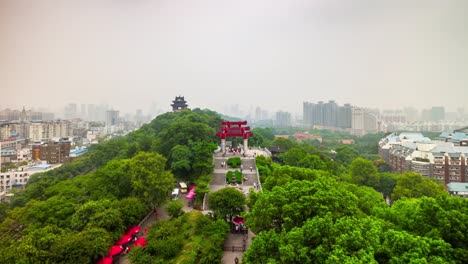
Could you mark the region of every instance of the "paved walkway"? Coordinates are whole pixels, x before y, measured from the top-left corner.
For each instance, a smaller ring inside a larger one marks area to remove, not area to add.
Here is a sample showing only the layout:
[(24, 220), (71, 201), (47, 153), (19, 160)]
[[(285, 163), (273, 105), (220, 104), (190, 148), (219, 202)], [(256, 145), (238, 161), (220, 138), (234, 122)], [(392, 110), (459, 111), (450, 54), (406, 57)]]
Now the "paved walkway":
[[(258, 176), (256, 172), (255, 161), (252, 153), (251, 157), (244, 157), (241, 155), (236, 155), (241, 158), (243, 168), (242, 173), (247, 179), (242, 184), (236, 185), (230, 185), (226, 184), (226, 174), (228, 170), (241, 170), (238, 169), (222, 167), (220, 163), (227, 161), (228, 158), (235, 157), (234, 155), (230, 154), (223, 157), (222, 153), (216, 153), (214, 156), (214, 162), (213, 179), (210, 185), (210, 191), (213, 192), (228, 186), (238, 188), (247, 196), (250, 189), (254, 189), (254, 182), (258, 187)], [(242, 251), (233, 251), (228, 249), (233, 247), (243, 247), (245, 235), (231, 232), (225, 242), (225, 251), (221, 263), (226, 264), (234, 264), (236, 256), (241, 262), (243, 253)], [(256, 235), (250, 231), (246, 240), (246, 248), (248, 248), (252, 242), (252, 238)], [(250, 169), (252, 166), (252, 172)]]
[[(154, 225), (157, 221), (170, 219), (170, 218), (165, 209), (163, 206), (159, 206), (157, 210), (158, 210), (158, 214), (156, 217), (154, 213), (150, 214), (152, 215), (141, 225), (141, 236), (139, 237), (147, 237), (147, 234), (145, 234), (144, 230), (149, 228)], [(119, 259), (118, 263), (121, 264), (129, 264), (130, 262), (127, 256), (121, 256)]]

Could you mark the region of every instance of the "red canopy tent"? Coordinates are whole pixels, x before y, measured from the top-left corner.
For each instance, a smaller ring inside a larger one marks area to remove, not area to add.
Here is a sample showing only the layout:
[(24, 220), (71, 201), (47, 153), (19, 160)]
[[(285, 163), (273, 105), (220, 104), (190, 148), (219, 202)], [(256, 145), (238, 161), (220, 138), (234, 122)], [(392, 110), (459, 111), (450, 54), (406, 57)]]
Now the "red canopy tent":
[(112, 264), (113, 260), (113, 258), (109, 257), (104, 257), (100, 259), (97, 263), (98, 264)]
[(138, 234), (141, 230), (141, 227), (139, 226), (132, 226), (127, 232), (126, 234), (129, 235), (134, 235)]
[(142, 237), (138, 238), (134, 243), (135, 246), (138, 246), (145, 247), (147, 243), (146, 238)]
[(118, 245), (123, 245), (129, 243), (132, 239), (133, 241), (133, 237), (130, 235), (123, 235), (121, 239), (115, 243)]
[(233, 220), (234, 223), (239, 224), (244, 224), (245, 222), (244, 218), (242, 217), (235, 217)]
[(120, 245), (115, 245), (111, 247), (108, 253), (108, 256), (111, 257), (121, 254), (124, 250), (124, 247)]

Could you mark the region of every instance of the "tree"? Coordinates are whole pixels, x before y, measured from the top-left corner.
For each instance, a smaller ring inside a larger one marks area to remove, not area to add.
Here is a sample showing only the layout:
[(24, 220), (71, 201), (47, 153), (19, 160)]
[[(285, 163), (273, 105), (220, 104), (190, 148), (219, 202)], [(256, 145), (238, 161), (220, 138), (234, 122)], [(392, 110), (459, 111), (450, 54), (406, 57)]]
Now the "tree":
[(191, 149), (187, 146), (177, 145), (172, 148), (171, 153), (171, 169), (172, 171), (177, 177), (182, 178), (188, 179), (187, 175), (188, 176), (191, 172), (192, 168), (192, 160), (193, 158)]
[(277, 146), (281, 149), (287, 151), (295, 146), (295, 142), (292, 141), (288, 139), (282, 138), (280, 137), (275, 139), (272, 144), (273, 146)]
[(165, 170), (166, 158), (159, 154), (152, 153), (140, 152), (129, 161), (129, 174), (131, 178), (131, 185), (135, 196), (140, 197), (151, 204), (159, 205), (167, 199), (168, 195), (173, 188), (174, 184), (174, 178), (171, 172)]
[(112, 244), (113, 239), (107, 231), (101, 228), (91, 227), (93, 228), (86, 229), (80, 232), (71, 232), (64, 236), (56, 243), (54, 245), (51, 250), (56, 253), (57, 259), (51, 262), (60, 263), (92, 263), (106, 254)]
[(308, 219), (316, 216), (321, 217), (329, 213), (336, 219), (345, 216), (350, 216), (363, 213), (358, 209), (357, 198), (354, 194), (347, 190), (346, 186), (329, 177), (319, 177), (312, 182), (305, 180), (300, 181), (294, 180), (282, 186), (276, 186), (270, 191), (260, 193), (257, 198), (255, 204), (246, 217), (246, 225), (250, 227), (255, 232), (259, 232), (265, 230), (273, 229), (280, 233), (283, 230), (290, 230), (295, 227), (301, 226)]
[(336, 153), (335, 160), (339, 163), (343, 164), (343, 165), (347, 166), (353, 162), (353, 161), (359, 157), (359, 152), (355, 149), (351, 147), (347, 146), (340, 146), (336, 148)]
[(379, 176), (377, 170), (372, 161), (366, 160), (361, 158), (357, 158), (350, 164), (349, 171), (353, 182), (359, 185), (364, 185), (376, 188), (380, 187), (379, 186)]
[(194, 161), (192, 166), (193, 170), (193, 177), (197, 178), (203, 175), (211, 174), (213, 169), (213, 152), (217, 149), (217, 145), (213, 142), (201, 141), (196, 142), (191, 142), (190, 145), (193, 153)]
[(283, 161), (284, 165), (294, 166), (298, 166), (299, 162), (305, 158), (308, 154), (307, 153), (304, 149), (300, 148), (292, 148), (290, 149), (284, 153), (279, 155), (279, 156)]
[(397, 181), (398, 175), (390, 173), (383, 173), (381, 174), (380, 175), (380, 181), (378, 191), (382, 192), (385, 197), (390, 197), (393, 191)]
[(174, 200), (170, 202), (167, 204), (166, 209), (168, 213), (172, 218), (176, 218), (183, 214), (182, 207), (183, 209), (183, 205), (182, 201), (178, 200)]
[(443, 185), (435, 182), (429, 179), (425, 179), (419, 174), (411, 172), (407, 172), (399, 176), (395, 187), (392, 194), (392, 200), (395, 201), (403, 197), (411, 198), (424, 196), (435, 197), (439, 195), (448, 195)]
[(209, 207), (214, 213), (216, 218), (225, 219), (227, 215), (230, 222), (234, 216), (243, 212), (246, 201), (244, 194), (237, 190), (229, 187), (218, 190), (218, 191), (209, 194), (208, 199), (208, 203)]

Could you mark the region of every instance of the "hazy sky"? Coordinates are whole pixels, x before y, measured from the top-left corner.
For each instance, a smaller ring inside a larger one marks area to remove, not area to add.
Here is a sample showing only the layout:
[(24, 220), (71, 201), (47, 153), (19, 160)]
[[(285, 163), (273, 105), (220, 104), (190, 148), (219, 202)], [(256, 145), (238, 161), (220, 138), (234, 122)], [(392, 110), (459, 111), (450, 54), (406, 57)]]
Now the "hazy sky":
[(459, 106), (468, 107), (468, 1), (432, 0), (234, 0), (55, 0), (0, 0), (0, 107), (25, 106), (60, 108), (68, 102), (87, 103), (106, 103), (123, 111), (133, 111), (137, 108), (147, 110), (153, 101), (166, 110), (176, 95), (184, 95), (191, 107), (209, 108), (222, 111), (225, 104), (238, 104), (245, 110), (257, 106), (273, 111), (280, 109), (302, 113), (302, 102), (334, 99), (340, 104), (349, 103), (360, 106), (386, 108), (446, 106), (449, 110)]

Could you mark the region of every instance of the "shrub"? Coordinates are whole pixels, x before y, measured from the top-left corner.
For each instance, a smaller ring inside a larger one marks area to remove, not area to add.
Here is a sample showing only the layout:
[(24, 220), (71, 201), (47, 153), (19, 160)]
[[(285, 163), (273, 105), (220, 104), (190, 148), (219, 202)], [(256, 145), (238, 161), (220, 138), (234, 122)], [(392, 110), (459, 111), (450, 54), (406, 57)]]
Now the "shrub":
[(241, 163), (241, 158), (239, 157), (232, 157), (227, 160), (227, 165), (233, 168), (239, 168), (242, 162)]
[(183, 205), (182, 201), (178, 200), (172, 200), (166, 207), (167, 212), (172, 218), (176, 218), (178, 217), (183, 213), (182, 211)]
[(228, 171), (226, 174), (226, 182), (228, 183), (232, 183), (237, 182), (235, 183), (241, 184), (242, 182), (242, 173), (240, 171), (236, 170), (237, 171)]

